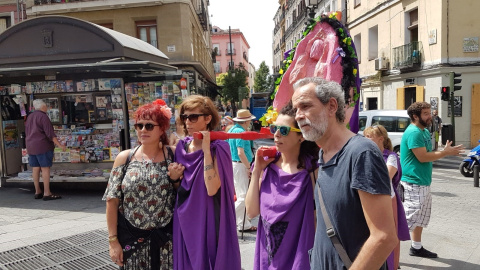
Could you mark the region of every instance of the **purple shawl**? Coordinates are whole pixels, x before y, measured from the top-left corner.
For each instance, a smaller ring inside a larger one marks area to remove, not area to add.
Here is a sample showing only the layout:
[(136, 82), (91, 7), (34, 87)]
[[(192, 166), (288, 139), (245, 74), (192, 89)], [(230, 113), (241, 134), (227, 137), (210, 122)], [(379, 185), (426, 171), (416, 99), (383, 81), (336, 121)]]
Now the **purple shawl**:
[[(402, 170), (400, 162), (400, 159), (397, 155), (397, 171), (392, 180), (395, 196), (397, 203), (397, 216), (398, 228), (397, 235), (400, 241), (410, 240), (409, 230), (402, 202), (397, 190), (402, 174)], [(394, 257), (394, 252), (392, 251), (387, 260), (387, 262), (389, 269), (393, 269)], [(388, 156), (391, 154), (397, 154), (387, 149), (384, 149), (383, 154), (384, 161), (387, 162)]]
[(193, 140), (190, 136), (178, 142), (175, 154), (175, 161), (185, 165), (184, 176), (178, 191), (173, 220), (173, 253), (174, 269), (187, 270), (205, 269), (210, 270), (221, 270), (225, 269), (240, 270), (241, 266), (238, 240), (235, 217), (233, 173), (229, 144), (221, 140), (211, 141), (211, 149), (212, 157), (216, 158), (221, 182), (221, 187), (215, 196), (208, 196), (204, 181), (204, 157), (202, 149), (189, 154), (185, 150), (185, 145)]
[[(314, 207), (313, 190), (311, 176), (306, 169), (294, 174), (290, 174), (283, 171), (272, 161), (264, 171), (264, 176), (260, 190), (260, 217), (258, 225), (254, 264), (254, 269), (310, 269), (308, 251), (313, 247), (315, 231), (314, 224)], [(310, 166), (310, 161), (306, 161), (306, 165)]]

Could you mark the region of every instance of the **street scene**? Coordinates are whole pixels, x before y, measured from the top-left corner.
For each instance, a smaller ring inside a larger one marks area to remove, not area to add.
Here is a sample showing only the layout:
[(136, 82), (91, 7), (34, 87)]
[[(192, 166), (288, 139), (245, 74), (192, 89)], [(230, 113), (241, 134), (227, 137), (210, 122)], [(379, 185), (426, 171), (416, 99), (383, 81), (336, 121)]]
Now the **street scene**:
[(480, 269), (479, 197), (480, 121), (480, 73), (479, 29), (475, 18), (480, 1), (324, 0), (0, 0), (0, 270), (72, 269), (213, 269), (217, 270), (284, 269)]

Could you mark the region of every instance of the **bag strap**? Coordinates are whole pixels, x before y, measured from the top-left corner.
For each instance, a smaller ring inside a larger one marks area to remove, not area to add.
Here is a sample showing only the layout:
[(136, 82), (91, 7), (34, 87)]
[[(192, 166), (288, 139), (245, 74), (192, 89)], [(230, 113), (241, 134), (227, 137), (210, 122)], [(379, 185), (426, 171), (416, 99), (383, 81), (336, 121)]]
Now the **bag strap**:
[(319, 184), (317, 189), (321, 211), (326, 227), (326, 232), (328, 237), (329, 237), (333, 244), (342, 261), (345, 265), (348, 270), (351, 267), (352, 263), (347, 253), (337, 237), (335, 230), (328, 215), (324, 202), (321, 192), (321, 189)]
[[(123, 168), (122, 169), (122, 173), (120, 177), (120, 183), (122, 183), (124, 178), (129, 164), (133, 156), (140, 147), (140, 145), (132, 149), (131, 149), (129, 154), (126, 160)], [(123, 203), (123, 201), (124, 195), (122, 191), (121, 194), (120, 203), (124, 204)], [(119, 190), (121, 191), (121, 189)]]

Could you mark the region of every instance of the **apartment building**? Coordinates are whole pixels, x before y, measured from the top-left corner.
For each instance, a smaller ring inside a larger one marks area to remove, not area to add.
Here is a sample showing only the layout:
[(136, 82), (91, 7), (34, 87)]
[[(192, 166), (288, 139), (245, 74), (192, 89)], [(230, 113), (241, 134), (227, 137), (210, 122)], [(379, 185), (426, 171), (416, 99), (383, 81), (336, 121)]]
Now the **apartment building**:
[(415, 101), (424, 101), (430, 103), (434, 109), (438, 109), (444, 124), (452, 123), (449, 108), (449, 102), (441, 100), (441, 87), (450, 85), (450, 72), (461, 73), (461, 90), (454, 92), (455, 100), (454, 106), (456, 143), (463, 144), (468, 147), (477, 145), (480, 138), (480, 108), (471, 105), (480, 102), (480, 68), (478, 39), (480, 35), (480, 28), (475, 19), (475, 10), (480, 7), (480, 2), (473, 0), (450, 1), (446, 0), (431, 1), (425, 0), (388, 0), (382, 1), (357, 0), (349, 2), (347, 7), (348, 13), (347, 24), (356, 47), (360, 63), (359, 72), (362, 79), (361, 100), (364, 110), (379, 109), (405, 109)]
[(212, 47), (216, 54), (216, 61), (214, 64), (214, 69), (217, 76), (221, 73), (228, 72), (229, 69), (237, 66), (241, 63), (243, 65), (247, 72), (249, 72), (249, 52), (250, 46), (240, 29), (222, 29), (216, 26), (213, 26), (211, 35)]
[(25, 12), (26, 6), (23, 0), (19, 1), (15, 0), (0, 0), (0, 33), (6, 30), (10, 26), (22, 21), (27, 17)]
[(209, 0), (167, 0), (163, 1), (141, 0), (27, 0), (27, 14), (29, 18), (47, 15), (63, 15), (85, 20), (146, 41), (160, 50), (169, 58), (168, 64), (176, 67), (189, 75), (189, 84), (192, 92), (211, 96), (216, 94), (215, 72), (213, 66), (211, 40), (210, 36), (211, 28), (208, 10)]

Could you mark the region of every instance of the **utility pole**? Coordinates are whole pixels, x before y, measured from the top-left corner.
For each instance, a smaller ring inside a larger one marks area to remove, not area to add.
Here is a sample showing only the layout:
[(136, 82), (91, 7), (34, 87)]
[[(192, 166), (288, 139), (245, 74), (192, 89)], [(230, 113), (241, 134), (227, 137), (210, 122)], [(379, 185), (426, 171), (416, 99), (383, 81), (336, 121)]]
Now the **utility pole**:
[(229, 40), (230, 56), (231, 60), (229, 66), (229, 70), (233, 70), (234, 69), (233, 60), (233, 51), (232, 47), (231, 32), (231, 28), (229, 25)]
[(463, 81), (459, 78), (463, 74), (459, 73), (451, 72), (449, 73), (450, 85), (450, 94), (451, 92), (450, 101), (451, 112), (452, 130), (452, 145), (455, 145), (455, 119), (454, 115), (455, 111), (455, 91), (461, 90), (462, 86), (457, 84), (459, 84)]

